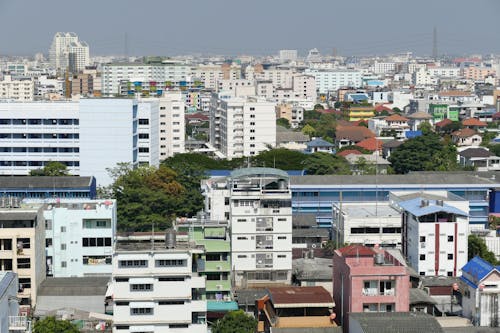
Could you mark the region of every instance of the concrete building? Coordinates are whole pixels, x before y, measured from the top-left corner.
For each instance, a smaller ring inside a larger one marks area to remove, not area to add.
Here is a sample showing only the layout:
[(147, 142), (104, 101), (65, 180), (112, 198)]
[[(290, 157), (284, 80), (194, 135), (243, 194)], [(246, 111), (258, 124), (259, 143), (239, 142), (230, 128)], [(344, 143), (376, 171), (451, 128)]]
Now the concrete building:
[(47, 266), (47, 275), (55, 277), (80, 277), (102, 275), (111, 275), (112, 269), (111, 264), (113, 245), (116, 234), (116, 200), (110, 200), (58, 200), (54, 199), (49, 201), (44, 209), (45, 227), (45, 246)]
[(166, 82), (168, 86), (178, 86), (181, 81), (187, 81), (191, 74), (191, 67), (180, 62), (169, 59), (162, 60), (154, 59), (150, 60), (146, 59), (146, 61), (141, 63), (112, 63), (103, 65), (102, 70), (102, 96), (114, 96), (120, 93), (120, 83), (124, 81), (133, 83), (136, 82), (148, 82), (152, 81), (159, 82)]
[(180, 332), (207, 333), (206, 317), (207, 307), (206, 302), (203, 298), (206, 285), (205, 278), (198, 275), (194, 257), (203, 253), (203, 249), (189, 242), (178, 242), (174, 233), (170, 233), (165, 240), (165, 235), (118, 239), (113, 256), (113, 333), (145, 332), (166, 333)]
[(325, 94), (329, 92), (333, 92), (337, 90), (342, 87), (347, 86), (356, 88), (362, 86), (361, 72), (354, 70), (341, 69), (333, 70), (326, 70), (308, 69), (304, 72), (315, 77), (317, 91), (321, 94)]
[(19, 316), (19, 304), (17, 300), (18, 284), (18, 279), (17, 274), (10, 272), (0, 272), (0, 331), (12, 333), (19, 332), (31, 332), (31, 323), (27, 317)]
[(280, 62), (284, 63), (287, 62), (296, 61), (298, 56), (298, 51), (296, 50), (280, 50), (279, 52), (279, 56)]
[(292, 76), (292, 95), (294, 99), (302, 99), (314, 102), (315, 103), (317, 99), (316, 80), (314, 76), (310, 75), (302, 74), (296, 74)]
[[(255, 79), (259, 81), (271, 81), (275, 89), (276, 88), (292, 88), (292, 83), (293, 77), (295, 73), (295, 69), (288, 67), (271, 67), (269, 68), (265, 68), (261, 73), (255, 73)], [(246, 79), (251, 79), (250, 77)]]
[(5, 75), (0, 82), (0, 99), (16, 100), (21, 101), (32, 101), (34, 98), (34, 79), (30, 78), (13, 79), (11, 75)]
[(367, 246), (373, 246), (377, 244), (384, 247), (396, 247), (401, 248), (401, 214), (396, 210), (387, 202), (382, 202), (368, 203), (365, 202), (361, 203), (335, 203), (332, 208), (333, 214), (333, 238), (339, 244), (361, 244)]
[(167, 92), (160, 99), (159, 142), (160, 159), (162, 160), (172, 156), (177, 153), (185, 153), (185, 105), (180, 92)]
[(413, 269), (423, 276), (433, 275), (460, 276), (460, 268), (464, 266), (467, 261), (467, 239), (469, 231), (469, 202), (452, 195), (440, 196), (422, 194), (414, 198), (396, 203), (402, 213), (402, 238), (403, 252)]
[(54, 37), (49, 52), (49, 59), (52, 67), (58, 71), (66, 71), (69, 67), (72, 71), (77, 72), (84, 69), (84, 67), (89, 65), (89, 47), (87, 43), (80, 41), (77, 35), (71, 32), (65, 33), (61, 32), (57, 32)]
[(481, 67), (471, 66), (464, 69), (464, 77), (471, 80), (478, 81), (484, 81), (487, 77), (492, 76), (497, 76), (497, 73), (495, 68), (491, 67)]
[(296, 128), (300, 125), (304, 118), (304, 112), (305, 112), (304, 108), (298, 107), (293, 107), (292, 105), (288, 104), (281, 104), (276, 106), (276, 117), (277, 119), (282, 118), (287, 119), (290, 124), (291, 129), (292, 128)]
[(160, 145), (160, 127), (159, 123), (160, 119), (160, 102), (156, 99), (146, 99), (138, 101), (138, 124), (137, 128), (138, 136), (138, 161), (140, 165), (148, 165), (158, 167), (159, 165), (160, 151), (159, 153)]
[[(5, 102), (0, 104), (0, 175), (26, 175), (32, 170), (41, 168), (49, 161), (57, 161), (67, 165), (69, 173), (75, 175), (95, 176), (99, 185), (105, 185), (112, 182), (105, 168), (115, 167), (117, 163), (125, 162), (134, 166), (138, 164), (138, 118), (137, 101), (130, 99), (82, 99), (78, 102)], [(158, 150), (150, 148), (148, 155), (141, 160), (156, 163)], [(141, 125), (141, 131), (151, 132), (150, 145), (158, 146), (153, 139), (155, 135), (152, 126), (148, 128)]]
[(392, 62), (380, 62), (376, 61), (374, 65), (374, 69), (373, 70), (375, 74), (384, 74), (397, 71), (396, 70), (396, 63)]
[(31, 309), (36, 306), (37, 294), (38, 289), (41, 283), (46, 277), (45, 264), (45, 222), (43, 216), (42, 206), (38, 204), (21, 204), (19, 200), (14, 200), (12, 203), (8, 202), (0, 208), (0, 217), (1, 235), (0, 248), (2, 252), (2, 259), (0, 259), (0, 271), (11, 271), (18, 274), (19, 287), (17, 294), (20, 306), (20, 310), (22, 314), (30, 314)]
[[(234, 79), (234, 80), (242, 78), (241, 71), (241, 66), (233, 63), (234, 64), (200, 64), (195, 68), (191, 70), (191, 75), (202, 81), (204, 83), (204, 87), (208, 89), (212, 89), (216, 90), (219, 86), (219, 81), (224, 80)], [(246, 79), (254, 79), (248, 77)]]
[(381, 249), (364, 247), (360, 245), (351, 245), (335, 250), (333, 258), (333, 284), (334, 298), (337, 304), (335, 310), (337, 323), (344, 327), (344, 332), (349, 332), (349, 318), (352, 313), (367, 312), (409, 312), (409, 274), (405, 266), (389, 253)]
[(275, 103), (262, 100), (254, 97), (240, 98), (232, 98), (225, 100), (221, 100), (214, 96), (214, 100), (210, 112), (210, 143), (224, 155), (227, 159), (256, 155), (270, 147), (276, 146), (276, 126)]
[(461, 301), (463, 310), (463, 316), (471, 320), (477, 326), (499, 327), (500, 309), (500, 266), (494, 266), (477, 256), (469, 261), (462, 269), (462, 273), (460, 287), (462, 297)]
[(69, 82), (70, 84), (69, 91), (70, 89), (70, 96), (94, 96), (94, 77), (90, 74), (81, 74), (81, 73), (72, 76)]
[(229, 219), (231, 230), (231, 252), (235, 286), (241, 288), (274, 284), (289, 284), (291, 280), (292, 262), (292, 234), (291, 195), (288, 176), (284, 171), (268, 168), (249, 168), (235, 170), (226, 178), (207, 180), (203, 185), (205, 196), (205, 209), (210, 215), (210, 219)]

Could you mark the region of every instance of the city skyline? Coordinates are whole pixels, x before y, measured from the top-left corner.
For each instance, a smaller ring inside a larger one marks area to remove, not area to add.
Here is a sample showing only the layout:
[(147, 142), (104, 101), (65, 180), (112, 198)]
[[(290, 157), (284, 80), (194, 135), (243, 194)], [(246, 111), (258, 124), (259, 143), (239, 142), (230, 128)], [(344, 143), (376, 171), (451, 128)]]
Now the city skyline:
[[(156, 55), (173, 55), (192, 54), (263, 55), (276, 54), (279, 49), (297, 49), (302, 57), (309, 49), (318, 48), (322, 54), (332, 54), (334, 47), (339, 55), (361, 55), (409, 52), (419, 55), (431, 55), (433, 45), (433, 27), (438, 29), (438, 54), (500, 53), (500, 45), (493, 43), (500, 24), (494, 15), (500, 10), (500, 2), (492, 0), (477, 0), (472, 11), (466, 0), (432, 2), (428, 0), (419, 1), (411, 8), (401, 1), (391, 0), (376, 2), (362, 0), (355, 3), (323, 3), (317, 0), (310, 2), (288, 1), (285, 6), (281, 3), (258, 0), (246, 5), (220, 0), (210, 2), (190, 1), (172, 3), (154, 2), (146, 9), (144, 4), (132, 3), (122, 6), (117, 1), (99, 2), (94, 0), (68, 5), (62, 0), (51, 0), (40, 2), (26, 0), (13, 2), (0, 1), (0, 29), (11, 32), (15, 26), (16, 35), (0, 34), (0, 55), (31, 55), (39, 52), (47, 53), (54, 34), (59, 31), (74, 31), (91, 46), (91, 55)], [(31, 23), (16, 26), (20, 18)]]

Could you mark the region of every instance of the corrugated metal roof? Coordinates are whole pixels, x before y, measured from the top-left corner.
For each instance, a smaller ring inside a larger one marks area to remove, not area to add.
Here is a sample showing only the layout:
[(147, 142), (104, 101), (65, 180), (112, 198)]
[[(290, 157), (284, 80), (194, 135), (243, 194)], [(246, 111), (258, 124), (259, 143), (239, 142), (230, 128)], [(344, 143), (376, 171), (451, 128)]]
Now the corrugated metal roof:
[(275, 287), (267, 288), (268, 293), (275, 308), (281, 305), (286, 305), (301, 304), (301, 306), (306, 307), (305, 304), (309, 304), (315, 306), (323, 306), (328, 307), (333, 304), (333, 299), (327, 290), (320, 286), (304, 287), (295, 287), (291, 286), (289, 287)]
[(230, 177), (235, 178), (251, 176), (269, 175), (274, 175), (276, 176), (288, 178), (288, 174), (284, 171), (279, 169), (272, 168), (256, 167), (253, 167), (249, 168), (245, 168), (233, 170), (230, 174)]
[(412, 214), (418, 217), (439, 212), (444, 212), (464, 216), (468, 216), (467, 213), (455, 207), (446, 204), (438, 205), (435, 200), (429, 200), (425, 199), (429, 205), (421, 207), (421, 203), (424, 198), (419, 197), (411, 200), (400, 202), (399, 205), (401, 207)]
[(363, 312), (359, 313), (349, 313), (350, 326), (355, 320), (361, 326), (362, 332), (367, 333), (431, 333), (442, 333), (443, 331), (436, 319), (432, 316), (421, 312), (380, 312), (374, 313)]

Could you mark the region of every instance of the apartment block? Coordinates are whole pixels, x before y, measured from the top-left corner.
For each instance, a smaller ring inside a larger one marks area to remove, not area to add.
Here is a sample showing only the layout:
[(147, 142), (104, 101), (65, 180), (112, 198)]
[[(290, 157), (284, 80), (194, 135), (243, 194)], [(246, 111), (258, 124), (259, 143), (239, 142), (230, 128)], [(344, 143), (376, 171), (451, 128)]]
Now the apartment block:
[(335, 310), (337, 323), (344, 327), (344, 332), (348, 332), (350, 314), (362, 312), (409, 312), (409, 274), (405, 266), (388, 252), (378, 248), (371, 248), (360, 245), (351, 245), (335, 250), (333, 258), (333, 287), (336, 304)]
[(162, 160), (172, 156), (177, 153), (183, 153), (185, 150), (185, 110), (186, 106), (180, 92), (169, 92), (160, 97), (159, 128), (159, 145), (160, 159)]
[(276, 106), (276, 118), (278, 119), (280, 118), (287, 119), (289, 123), (291, 128), (296, 128), (300, 125), (304, 118), (304, 114), (305, 110), (301, 107), (294, 107), (289, 104), (281, 104)]
[(159, 153), (160, 145), (160, 139), (159, 135), (160, 133), (159, 122), (160, 102), (156, 99), (146, 99), (138, 101), (138, 124), (137, 128), (138, 136), (138, 161), (140, 165), (148, 165), (158, 167), (159, 165), (160, 151)]
[(402, 213), (402, 238), (403, 252), (413, 269), (423, 276), (460, 276), (460, 270), (467, 262), (467, 239), (469, 231), (469, 202), (451, 195), (447, 196), (423, 195), (397, 203)]
[(46, 254), (47, 276), (60, 277), (79, 277), (103, 275), (111, 275), (113, 269), (111, 264), (113, 247), (116, 234), (116, 200), (53, 199), (47, 202), (43, 213), (45, 220), (45, 248)]
[(229, 219), (231, 230), (231, 249), (234, 280), (237, 288), (242, 288), (274, 284), (281, 285), (290, 283), (292, 263), (291, 252), (292, 244), (291, 197), (289, 178), (286, 172), (270, 168), (246, 168), (232, 171), (229, 177), (220, 179), (207, 180), (203, 185), (205, 196), (206, 207), (211, 219)]
[(362, 86), (361, 72), (354, 70), (341, 69), (331, 70), (312, 69), (308, 69), (304, 72), (315, 77), (317, 91), (321, 94), (324, 94), (338, 90), (339, 88), (347, 86), (356, 88)]
[(198, 276), (195, 257), (203, 254), (203, 249), (189, 242), (179, 242), (174, 232), (166, 235), (144, 236), (133, 236), (118, 239), (113, 256), (113, 333), (143, 332), (168, 333), (190, 332), (197, 333), (207, 333), (206, 317), (207, 307), (204, 297), (205, 291), (205, 277)]
[(236, 80), (242, 78), (241, 71), (241, 66), (233, 63), (234, 64), (201, 64), (191, 70), (191, 75), (196, 78), (202, 81), (205, 88), (217, 90), (219, 86), (219, 82), (222, 80)]
[(220, 100), (215, 95), (210, 112), (210, 116), (211, 144), (223, 154), (227, 159), (256, 155), (265, 150), (276, 145), (276, 126), (275, 103), (266, 101), (255, 97), (239, 98), (231, 98), (224, 100)]
[(0, 82), (0, 99), (16, 100), (21, 101), (32, 101), (34, 98), (34, 82), (32, 78), (27, 78), (15, 79), (9, 75), (5, 75), (3, 79)]
[(80, 41), (77, 35), (71, 32), (63, 33), (65, 32), (57, 32), (54, 36), (53, 41), (49, 50), (49, 58), (52, 68), (58, 71), (64, 71), (69, 69), (73, 72), (77, 72), (84, 69), (89, 63), (90, 58), (89, 53), (89, 47), (87, 43)]
[(19, 288), (17, 294), (19, 301), (21, 313), (29, 314), (31, 310), (36, 304), (37, 291), (41, 283), (46, 278), (45, 263), (45, 224), (42, 205), (38, 204), (23, 204), (17, 198), (13, 201), (2, 202), (0, 209), (0, 251), (2, 254), (0, 261), (0, 271), (11, 271), (18, 274)]

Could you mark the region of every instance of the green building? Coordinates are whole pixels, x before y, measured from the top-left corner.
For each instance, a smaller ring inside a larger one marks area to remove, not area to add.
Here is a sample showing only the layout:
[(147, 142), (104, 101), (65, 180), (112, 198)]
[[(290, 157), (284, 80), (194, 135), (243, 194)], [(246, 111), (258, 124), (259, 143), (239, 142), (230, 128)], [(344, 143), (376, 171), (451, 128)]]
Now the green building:
[(429, 104), (429, 112), (433, 117), (434, 122), (438, 122), (443, 120), (447, 118), (448, 112), (448, 105), (446, 104)]
[(196, 259), (197, 272), (202, 276), (206, 276), (206, 285), (207, 315), (208, 319), (222, 317), (226, 312), (239, 309), (237, 303), (233, 300), (232, 289), (231, 256), (229, 229), (229, 223), (226, 221), (210, 221), (199, 219), (188, 219), (186, 220), (179, 220), (176, 224), (179, 234), (186, 234), (190, 242), (194, 242), (196, 246), (203, 246), (204, 250)]
[(450, 107), (448, 113), (448, 119), (452, 120), (453, 121), (459, 121), (459, 119), (460, 107)]

